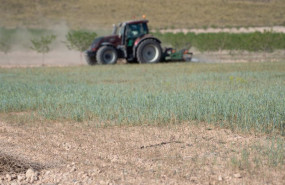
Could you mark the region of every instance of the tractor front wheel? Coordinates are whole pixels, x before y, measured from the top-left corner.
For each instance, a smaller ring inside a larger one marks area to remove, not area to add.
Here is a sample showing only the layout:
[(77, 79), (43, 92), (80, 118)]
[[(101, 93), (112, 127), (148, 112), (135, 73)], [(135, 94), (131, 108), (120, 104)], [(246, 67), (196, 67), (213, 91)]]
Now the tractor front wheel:
[(102, 46), (97, 52), (96, 57), (96, 61), (97, 59), (98, 64), (115, 64), (117, 62), (118, 56), (116, 49), (111, 46)]
[(96, 58), (95, 56), (89, 56), (88, 53), (85, 53), (85, 59), (89, 66), (90, 65), (95, 65), (97, 63)]
[(140, 63), (156, 63), (160, 61), (161, 59), (162, 54), (162, 50), (160, 44), (156, 41), (152, 39), (148, 39), (144, 41), (138, 46), (137, 53), (137, 59), (139, 62)]

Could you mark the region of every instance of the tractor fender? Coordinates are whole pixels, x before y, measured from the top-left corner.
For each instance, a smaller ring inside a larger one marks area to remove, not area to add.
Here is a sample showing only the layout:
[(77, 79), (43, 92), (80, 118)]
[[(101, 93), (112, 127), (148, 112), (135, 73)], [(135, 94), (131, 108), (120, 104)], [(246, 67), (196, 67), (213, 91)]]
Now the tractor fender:
[(146, 40), (149, 39), (151, 39), (157, 41), (160, 45), (161, 43), (161, 41), (155, 37), (154, 37), (150, 35), (145, 35), (142, 37), (140, 37), (136, 39), (134, 44), (133, 51), (134, 55), (136, 55), (136, 53), (137, 49), (140, 44), (141, 43)]
[(115, 45), (109, 42), (104, 42), (99, 45), (101, 46), (111, 46), (115, 48), (116, 48)]
[(105, 42), (101, 43), (99, 47), (98, 48), (98, 49), (102, 47), (103, 46), (110, 46), (117, 50), (116, 46), (112, 43), (108, 42)]
[(118, 56), (118, 58), (126, 58), (127, 56), (126, 49), (125, 51), (124, 47), (117, 46), (114, 44), (110, 42), (105, 42), (101, 43), (99, 48), (98, 49), (103, 46), (110, 46), (114, 48), (117, 52)]

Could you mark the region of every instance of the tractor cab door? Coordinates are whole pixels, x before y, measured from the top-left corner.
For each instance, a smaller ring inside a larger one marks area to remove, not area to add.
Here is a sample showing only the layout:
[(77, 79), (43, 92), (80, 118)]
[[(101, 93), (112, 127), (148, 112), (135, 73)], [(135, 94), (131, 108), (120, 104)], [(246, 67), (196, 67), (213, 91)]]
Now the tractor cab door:
[(136, 24), (130, 24), (126, 25), (125, 36), (125, 45), (127, 49), (128, 57), (128, 58), (133, 56), (133, 46), (136, 39), (148, 33), (148, 29), (146, 23), (140, 23)]
[(148, 34), (148, 29), (146, 23), (140, 23), (136, 24), (130, 24), (126, 25), (126, 30), (125, 34), (126, 42), (127, 47), (132, 47), (134, 43), (134, 42), (137, 38), (142, 36), (143, 35)]

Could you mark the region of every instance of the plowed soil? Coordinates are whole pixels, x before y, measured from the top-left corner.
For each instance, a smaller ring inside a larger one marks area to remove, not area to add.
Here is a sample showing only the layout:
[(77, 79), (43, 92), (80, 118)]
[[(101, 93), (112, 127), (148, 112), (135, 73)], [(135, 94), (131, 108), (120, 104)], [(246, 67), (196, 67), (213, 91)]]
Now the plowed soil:
[[(267, 158), (259, 152), (266, 148), (267, 140), (265, 136), (257, 136), (246, 134), (237, 134), (227, 129), (223, 129), (201, 123), (187, 123), (179, 125), (155, 126), (129, 126), (97, 128), (85, 123), (49, 123), (27, 124), (23, 125), (0, 122), (0, 160), (0, 184), (9, 184), (13, 182), (21, 184), (28, 184), (26, 180), (6, 179), (6, 174), (22, 175), (29, 166), (39, 171), (39, 178), (34, 184), (284, 184), (285, 180), (284, 166), (274, 167), (267, 165)], [(242, 152), (246, 149), (251, 154), (246, 158), (242, 157)], [(14, 157), (6, 158), (12, 162), (5, 163), (2, 159), (4, 155)], [(21, 170), (14, 168), (16, 162)], [(240, 161), (240, 165), (236, 164), (233, 159)], [(258, 153), (253, 146), (259, 146)], [(253, 163), (254, 159), (258, 159), (257, 163)]]

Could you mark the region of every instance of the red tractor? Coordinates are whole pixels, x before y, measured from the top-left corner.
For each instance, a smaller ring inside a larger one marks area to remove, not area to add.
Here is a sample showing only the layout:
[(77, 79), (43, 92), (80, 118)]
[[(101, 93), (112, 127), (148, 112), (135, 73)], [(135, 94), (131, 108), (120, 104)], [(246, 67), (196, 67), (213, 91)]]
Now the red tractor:
[(131, 63), (135, 62), (142, 63), (155, 63), (166, 60), (188, 60), (192, 58), (192, 53), (189, 53), (188, 50), (182, 50), (178, 52), (171, 48), (166, 48), (163, 52), (161, 46), (161, 41), (153, 36), (149, 34), (149, 30), (147, 24), (149, 20), (136, 20), (122, 23), (117, 26), (114, 26), (113, 32), (111, 36), (99, 37), (94, 40), (89, 49), (85, 52), (86, 60), (89, 65), (102, 64), (115, 64), (118, 58), (122, 58), (126, 60)]

